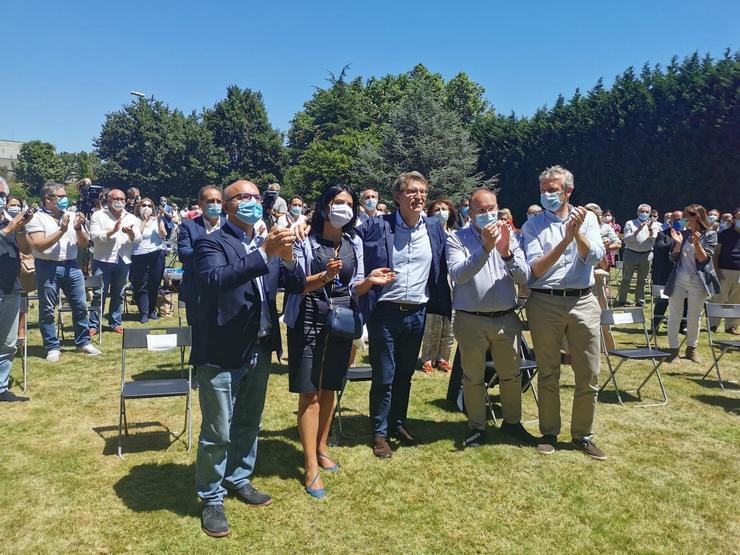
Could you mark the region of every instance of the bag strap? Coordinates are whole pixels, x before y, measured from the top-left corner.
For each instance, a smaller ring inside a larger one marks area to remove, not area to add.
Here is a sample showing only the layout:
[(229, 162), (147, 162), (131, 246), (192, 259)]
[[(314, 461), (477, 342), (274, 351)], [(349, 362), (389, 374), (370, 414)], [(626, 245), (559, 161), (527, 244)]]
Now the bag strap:
[[(325, 288), (325, 284), (322, 284), (321, 288), (327, 301), (330, 311), (334, 308), (333, 304), (332, 297), (334, 290), (334, 286), (335, 278), (331, 283), (331, 295), (327, 293)], [(339, 258), (340, 251), (342, 242), (341, 241), (344, 237), (344, 233), (340, 239), (340, 243), (335, 247), (334, 254), (334, 258)]]

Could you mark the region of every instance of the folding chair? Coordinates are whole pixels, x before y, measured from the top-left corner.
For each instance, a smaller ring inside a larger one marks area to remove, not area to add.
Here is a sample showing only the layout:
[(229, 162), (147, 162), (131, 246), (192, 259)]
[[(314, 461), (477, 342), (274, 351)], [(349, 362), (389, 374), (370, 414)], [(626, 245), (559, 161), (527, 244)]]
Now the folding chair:
[[(617, 399), (620, 405), (624, 406), (616, 380), (616, 373), (626, 360), (652, 360), (653, 368), (637, 389), (636, 393), (641, 397), (641, 390), (654, 373), (656, 375), (663, 397), (663, 401), (659, 403), (646, 404), (638, 405), (642, 407), (667, 405), (668, 397), (659, 370), (660, 366), (670, 353), (654, 349), (650, 345), (643, 309), (639, 306), (634, 308), (602, 309), (601, 314), (601, 325), (617, 325), (642, 324), (647, 347), (642, 348), (620, 349), (606, 349), (602, 333), (602, 349), (605, 354), (610, 375), (598, 391), (602, 392), (607, 385), (612, 380), (616, 393)], [(621, 359), (616, 367), (612, 367), (611, 355)]]
[(341, 416), (342, 408), (341, 401), (346, 388), (347, 382), (371, 381), (372, 377), (372, 368), (368, 366), (361, 367), (349, 367), (347, 375), (342, 385), (342, 389), (337, 392), (337, 401), (333, 416), (332, 428), (334, 429), (334, 434), (335, 440), (331, 442), (332, 446), (336, 446), (340, 444), (341, 439), (347, 439), (353, 436), (344, 433)]
[[(538, 405), (538, 400), (536, 392), (532, 382), (537, 372), (537, 364), (529, 347), (523, 335), (519, 335), (519, 351), (520, 359), (519, 364), (521, 372), (522, 390), (523, 393), (529, 389), (532, 393), (536, 404)], [(490, 360), (486, 362), (486, 371), (485, 376), (492, 376), (486, 380), (485, 395), (485, 401), (495, 426), (499, 426), (498, 421), (494, 411), (494, 406), (488, 390), (499, 384), (500, 379), (495, 369), (494, 361)]]
[(178, 326), (182, 326), (183, 315), (183, 311), (187, 310), (186, 309), (186, 303), (178, 298), (177, 312), (178, 316)]
[[(190, 326), (178, 327), (146, 328), (124, 328), (122, 339), (120, 408), (119, 414), (118, 455), (122, 459), (122, 437), (124, 433), (128, 436), (128, 429), (126, 407), (126, 399), (139, 399), (182, 396), (186, 396), (186, 420), (185, 424), (188, 434), (187, 449), (190, 450), (192, 445), (192, 416), (191, 383), (191, 367), (188, 368), (188, 379), (161, 379), (126, 381), (126, 351), (133, 349), (166, 350), (177, 348), (183, 349), (192, 344)], [(154, 331), (165, 331), (164, 335), (160, 334), (153, 334)], [(183, 371), (183, 361), (181, 357), (181, 376)], [(174, 437), (180, 438), (185, 430)]]
[[(651, 287), (651, 296), (653, 300), (651, 304), (651, 332), (650, 339), (653, 343), (656, 349), (658, 349), (657, 338), (658, 329), (655, 325), (656, 316), (655, 315), (655, 298), (659, 298), (667, 301), (670, 298), (664, 294), (665, 285), (657, 285), (653, 284)], [(663, 320), (667, 320), (669, 317), (664, 314), (657, 317), (659, 321), (658, 327)], [(683, 346), (686, 340), (685, 334), (679, 346), (679, 350)], [(686, 319), (682, 315), (681, 322), (682, 326), (686, 323)]]
[[(713, 369), (716, 369), (718, 379), (721, 389), (725, 389), (720, 372), (719, 361), (726, 352), (740, 350), (740, 340), (713, 340), (710, 323), (710, 318), (719, 318), (736, 319), (740, 318), (740, 304), (726, 304), (706, 303), (705, 307), (706, 327), (713, 358), (713, 363), (701, 379), (706, 379)], [(719, 348), (720, 354), (718, 358), (715, 350), (715, 346)]]
[(27, 391), (28, 375), (28, 323), (29, 301), (29, 294), (22, 293), (20, 299), (20, 313), (25, 314), (24, 323), (24, 339), (17, 339), (16, 346), (19, 351), (20, 351), (22, 360), (22, 372), (23, 376), (22, 389), (23, 393)]
[[(124, 289), (123, 302), (124, 314), (129, 315), (129, 303), (134, 303), (133, 298), (133, 288), (129, 282)], [(101, 322), (102, 320), (102, 310), (101, 312)]]
[[(71, 306), (64, 296), (60, 289), (57, 325), (57, 333), (64, 341), (64, 329), (63, 314), (67, 313), (71, 314), (72, 310)], [(85, 291), (98, 289), (102, 289), (103, 285), (103, 279), (102, 274), (92, 276), (84, 277), (84, 285)], [(100, 295), (100, 303), (98, 307), (100, 317), (99, 318), (97, 339), (99, 344), (102, 343), (103, 298), (104, 296)]]

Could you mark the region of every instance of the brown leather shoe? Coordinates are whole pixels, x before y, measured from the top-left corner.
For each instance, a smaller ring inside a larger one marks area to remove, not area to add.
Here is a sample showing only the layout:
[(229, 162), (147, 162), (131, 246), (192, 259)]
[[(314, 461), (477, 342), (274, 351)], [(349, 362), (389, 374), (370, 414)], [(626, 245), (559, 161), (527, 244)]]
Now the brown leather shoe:
[(686, 359), (690, 360), (695, 363), (703, 363), (703, 360), (699, 357), (695, 347), (688, 347), (686, 348), (685, 357)]
[(671, 363), (675, 361), (679, 356), (679, 349), (677, 348), (670, 348), (666, 351), (671, 354), (670, 355), (670, 356), (665, 358), (664, 361), (666, 363)]
[(380, 435), (374, 437), (374, 441), (373, 452), (376, 457), (381, 458), (390, 458), (393, 454), (391, 449), (385, 437)]
[(412, 447), (418, 445), (418, 441), (401, 425), (393, 435), (393, 437), (399, 441), (403, 445), (408, 447)]

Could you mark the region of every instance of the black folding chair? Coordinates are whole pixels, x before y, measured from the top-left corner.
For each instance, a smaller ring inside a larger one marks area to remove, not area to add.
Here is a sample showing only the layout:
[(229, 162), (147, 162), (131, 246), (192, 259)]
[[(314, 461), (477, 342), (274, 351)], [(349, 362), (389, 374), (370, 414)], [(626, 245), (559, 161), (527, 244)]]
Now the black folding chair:
[[(191, 345), (191, 328), (186, 326), (180, 327), (142, 328), (124, 328), (122, 339), (121, 381), (118, 445), (118, 456), (122, 459), (122, 437), (124, 433), (128, 436), (128, 428), (126, 408), (126, 399), (140, 399), (185, 396), (186, 400), (186, 418), (185, 427), (188, 433), (187, 449), (191, 450), (192, 440), (192, 431), (191, 368), (188, 368), (188, 378), (126, 381), (126, 354), (129, 349), (141, 349), (160, 350), (153, 347), (150, 342), (157, 341), (148, 338), (162, 338), (163, 334), (155, 334), (151, 332), (162, 332), (170, 340), (167, 348), (181, 348), (181, 354), (185, 347)], [(184, 370), (182, 355), (181, 356), (181, 376)], [(179, 434), (175, 435), (175, 439), (181, 437), (185, 430)]]
[(341, 402), (348, 382), (372, 381), (372, 368), (367, 365), (362, 367), (349, 367), (346, 378), (342, 385), (342, 389), (337, 392), (337, 400), (332, 421), (333, 435), (335, 439), (331, 442), (332, 446), (338, 445), (342, 439), (349, 439), (351, 436), (345, 433), (342, 424), (342, 407)]
[[(648, 336), (644, 313), (641, 307), (633, 308), (601, 309), (601, 326), (642, 324), (646, 347), (610, 350), (606, 348), (602, 329), (602, 349), (605, 354), (610, 375), (598, 391), (602, 392), (607, 385), (612, 380), (616, 392), (616, 396), (620, 405), (624, 406), (616, 380), (616, 373), (626, 360), (651, 360), (654, 367), (636, 390), (637, 395), (641, 398), (641, 390), (652, 376), (656, 375), (664, 401), (657, 403), (650, 403), (638, 405), (642, 407), (667, 405), (668, 398), (659, 369), (664, 359), (668, 357), (670, 353), (652, 348)], [(621, 359), (616, 367), (612, 367), (611, 355)]]
[[(710, 318), (717, 318), (736, 319), (740, 318), (740, 304), (727, 304), (705, 303), (706, 327), (713, 358), (713, 363), (701, 379), (706, 379), (712, 370), (716, 368), (716, 372), (721, 389), (725, 390), (720, 371), (719, 362), (726, 352), (736, 351), (740, 350), (740, 340), (713, 340), (710, 322)], [(718, 358), (715, 347), (719, 349), (720, 353)]]
[[(72, 308), (67, 299), (63, 296), (63, 292), (60, 290), (57, 324), (57, 333), (64, 341), (64, 329), (63, 314), (72, 313)], [(84, 277), (84, 285), (85, 291), (100, 289), (103, 287), (103, 279), (102, 274), (92, 276)], [(101, 293), (99, 306), (97, 307), (99, 315), (98, 332), (97, 336), (99, 345), (102, 341), (103, 301), (103, 296)]]
[[(534, 358), (532, 350), (529, 347), (523, 335), (519, 335), (519, 353), (520, 359), (519, 364), (521, 372), (522, 392), (531, 390), (536, 404), (538, 405), (538, 400), (536, 392), (532, 382), (537, 372), (537, 364)], [(498, 421), (494, 411), (494, 405), (488, 391), (500, 383), (500, 379), (495, 368), (493, 359), (486, 362), (486, 375), (485, 401), (495, 426), (499, 426)]]

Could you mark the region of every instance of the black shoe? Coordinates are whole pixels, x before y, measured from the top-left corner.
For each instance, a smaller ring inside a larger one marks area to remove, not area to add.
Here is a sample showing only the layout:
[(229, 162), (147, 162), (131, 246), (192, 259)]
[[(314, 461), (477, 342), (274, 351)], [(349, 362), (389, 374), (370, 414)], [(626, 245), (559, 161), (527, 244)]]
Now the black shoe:
[(607, 460), (607, 456), (605, 452), (597, 447), (592, 441), (591, 439), (581, 438), (583, 439), (576, 439), (572, 439), (572, 443), (587, 455), (592, 458), (596, 460)]
[(511, 438), (523, 444), (530, 445), (537, 445), (537, 439), (525, 429), (521, 423), (509, 423), (503, 422), (500, 428), (500, 431)]
[(409, 447), (417, 446), (418, 442), (403, 426), (399, 426), (398, 430), (393, 433), (393, 438), (397, 440), (401, 445)]
[(464, 447), (469, 448), (477, 448), (485, 445), (486, 441), (486, 434), (485, 430), (471, 429), (469, 437), (466, 438), (463, 443)]
[(645, 307), (645, 303), (646, 304), (644, 299), (637, 299), (634, 306)]
[(553, 435), (545, 434), (539, 439), (536, 447), (538, 452), (545, 455), (549, 455), (555, 453), (555, 447), (557, 443), (557, 436)]
[(16, 396), (15, 394), (8, 390), (0, 393), (0, 402), (26, 402), (30, 399), (27, 397)]
[(157, 320), (160, 318), (158, 314), (155, 312), (153, 311), (149, 313), (148, 317), (152, 320)]
[(261, 507), (272, 505), (273, 499), (268, 495), (259, 491), (250, 484), (252, 483), (249, 483), (237, 490), (230, 490), (228, 494), (235, 496), (249, 505)]
[(145, 324), (148, 323), (149, 319), (148, 315), (146, 314), (144, 314), (140, 316), (139, 321), (141, 324)]
[(218, 504), (216, 505), (204, 505), (201, 516), (201, 524), (203, 532), (209, 536), (214, 537), (224, 537), (229, 535), (230, 531), (227, 519), (225, 514), (223, 505)]

